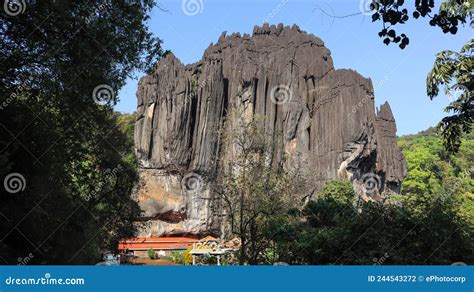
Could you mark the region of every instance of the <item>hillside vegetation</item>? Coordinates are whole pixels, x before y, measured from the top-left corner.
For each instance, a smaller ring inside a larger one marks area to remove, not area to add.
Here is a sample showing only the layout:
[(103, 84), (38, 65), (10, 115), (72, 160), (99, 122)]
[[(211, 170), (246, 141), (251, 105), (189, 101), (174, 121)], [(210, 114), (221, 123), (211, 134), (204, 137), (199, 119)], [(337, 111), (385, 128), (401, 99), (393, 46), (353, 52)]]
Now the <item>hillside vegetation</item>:
[(272, 249), (267, 250), (266, 262), (284, 261), (294, 264), (372, 264), (376, 265), (389, 264), (409, 265), (438, 264), (448, 265), (458, 263), (473, 264), (474, 193), (473, 167), (474, 155), (474, 142), (472, 134), (464, 137), (460, 150), (455, 156), (446, 152), (441, 138), (435, 134), (433, 128), (419, 134), (400, 137), (398, 142), (408, 163), (408, 174), (402, 185), (402, 194), (390, 197), (391, 204), (368, 202), (355, 206), (353, 200), (355, 193), (348, 181), (333, 181), (328, 183), (318, 195), (318, 199), (307, 204), (303, 210), (295, 210), (286, 216), (275, 217), (273, 222), (268, 227), (268, 239), (276, 243)]
[[(473, 170), (474, 166), (474, 138), (472, 134), (464, 137), (460, 150), (456, 155), (448, 154), (443, 146), (443, 139), (436, 134), (434, 129), (429, 129), (418, 134), (399, 137), (398, 142), (408, 163), (408, 174), (402, 185), (402, 194), (390, 197), (394, 204), (364, 203), (354, 207), (353, 200), (356, 194), (348, 181), (331, 181), (318, 195), (318, 199), (308, 204), (301, 210), (296, 209), (274, 212), (269, 215), (259, 216), (254, 228), (260, 230), (257, 251), (250, 245), (245, 249), (252, 264), (271, 264), (282, 261), (292, 264), (439, 264), (448, 265), (459, 262), (473, 264), (474, 190)], [(131, 148), (133, 144), (133, 133), (134, 115), (120, 114), (117, 119), (119, 128), (128, 138), (127, 145)], [(262, 195), (253, 189), (254, 195), (261, 199)]]
[(437, 136), (434, 129), (428, 129), (428, 130), (415, 135), (404, 136), (398, 139), (398, 143), (401, 147), (408, 164), (408, 174), (403, 183), (402, 188), (402, 195), (399, 199), (403, 202), (404, 206), (419, 214), (426, 214), (431, 207), (433, 202), (438, 201), (449, 202), (455, 205), (460, 215), (469, 222), (471, 226), (474, 226), (474, 138), (472, 132), (464, 137), (459, 152), (455, 155), (447, 153), (443, 146), (443, 142), (441, 137)]

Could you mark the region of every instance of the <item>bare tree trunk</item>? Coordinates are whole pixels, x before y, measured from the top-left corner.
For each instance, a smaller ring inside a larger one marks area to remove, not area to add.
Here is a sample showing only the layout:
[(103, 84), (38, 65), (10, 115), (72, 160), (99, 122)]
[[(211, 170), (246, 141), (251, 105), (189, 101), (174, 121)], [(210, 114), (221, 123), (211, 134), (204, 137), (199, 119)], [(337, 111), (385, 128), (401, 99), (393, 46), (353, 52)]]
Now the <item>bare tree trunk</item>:
[(252, 219), (250, 226), (250, 234), (251, 252), (251, 260), (250, 264), (255, 265), (257, 264), (257, 260), (258, 254), (256, 244), (256, 228), (255, 219)]
[(245, 256), (246, 240), (245, 228), (244, 219), (244, 192), (241, 192), (240, 201), (240, 227), (241, 245), (239, 261), (239, 264), (242, 265), (245, 263), (245, 259), (246, 255)]

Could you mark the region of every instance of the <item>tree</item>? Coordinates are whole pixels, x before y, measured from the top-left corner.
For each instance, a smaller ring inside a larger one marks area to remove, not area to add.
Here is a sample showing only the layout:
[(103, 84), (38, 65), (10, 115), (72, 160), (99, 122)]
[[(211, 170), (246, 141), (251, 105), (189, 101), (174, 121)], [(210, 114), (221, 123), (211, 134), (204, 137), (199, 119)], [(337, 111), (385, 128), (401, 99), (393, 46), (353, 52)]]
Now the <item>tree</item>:
[[(293, 264), (310, 264), (314, 265), (331, 264), (356, 264), (360, 265), (379, 264), (449, 264), (456, 262), (472, 263), (474, 259), (469, 251), (473, 249), (472, 234), (468, 225), (457, 213), (450, 203), (439, 201), (431, 204), (431, 209), (423, 216), (414, 216), (407, 208), (394, 204), (385, 204), (378, 202), (363, 202), (357, 206), (353, 203), (354, 193), (350, 188), (350, 182), (329, 182), (320, 193), (317, 200), (309, 202), (302, 211), (300, 220), (291, 220), (284, 225), (285, 231), (275, 238), (279, 258)], [(334, 188), (341, 188), (341, 193), (333, 193)]]
[(148, 252), (148, 257), (153, 260), (154, 259), (156, 258), (156, 253), (154, 249), (150, 248), (149, 250), (148, 248), (147, 254)]
[(441, 1), (440, 7), (438, 13), (432, 13), (435, 6), (435, 0), (417, 0), (413, 2), (409, 1), (410, 5), (414, 5), (414, 9), (412, 13), (409, 12), (404, 0), (373, 0), (370, 4), (370, 11), (373, 11), (372, 18), (373, 22), (381, 21), (383, 26), (382, 30), (378, 33), (379, 37), (383, 38), (383, 42), (387, 45), (391, 43), (397, 43), (402, 50), (409, 44), (409, 38), (406, 34), (402, 33), (398, 36), (395, 26), (405, 24), (410, 20), (410, 13), (414, 19), (429, 17), (430, 19), (429, 23), (431, 26), (438, 27), (445, 33), (457, 34), (459, 25), (464, 25), (472, 15), (474, 8), (474, 0), (447, 0)]
[(0, 14), (0, 51), (2, 56), (0, 71), (0, 106), (0, 175), (6, 186), (14, 174), (20, 183), (0, 190), (0, 259), (2, 263), (13, 264), (31, 252), (34, 256), (32, 263), (59, 264), (89, 264), (99, 261), (101, 251), (117, 249), (118, 239), (134, 235), (133, 221), (141, 214), (138, 205), (130, 197), (136, 178), (136, 163), (126, 134), (121, 130), (111, 106), (118, 100), (117, 91), (134, 70), (146, 70), (161, 54), (160, 41), (151, 35), (146, 24), (155, 1), (140, 1), (39, 1), (34, 2), (16, 1), (21, 5), (26, 5), (24, 13), (13, 15), (6, 10)]
[[(447, 50), (438, 53), (433, 68), (427, 78), (427, 95), (432, 99), (438, 95), (440, 86), (444, 84), (446, 95), (452, 95), (457, 91), (463, 92), (446, 107), (445, 111), (453, 114), (442, 119), (438, 127), (445, 139), (445, 148), (453, 153), (458, 151), (462, 134), (471, 132), (474, 113), (472, 95), (474, 84), (473, 80), (474, 62), (472, 53), (474, 41), (470, 40), (459, 53)], [(456, 34), (459, 26), (469, 21), (472, 27), (473, 23), (474, 0), (442, 0), (437, 13), (432, 14), (435, 4), (433, 0), (415, 0), (415, 9), (412, 14), (414, 19), (430, 17), (429, 25), (441, 28), (444, 33)], [(370, 5), (370, 9), (375, 12), (372, 15), (372, 22), (381, 21), (384, 27), (379, 33), (380, 38), (384, 38), (383, 42), (387, 45), (391, 43), (399, 43), (399, 48), (404, 49), (409, 43), (409, 38), (403, 33), (398, 36), (395, 30), (395, 25), (407, 23), (410, 17), (404, 0), (394, 0), (386, 1), (374, 0)]]
[(238, 125), (225, 124), (226, 133), (230, 133), (224, 138), (224, 143), (234, 149), (233, 155), (228, 161), (226, 174), (224, 176), (219, 190), (220, 198), (223, 202), (224, 214), (228, 220), (230, 232), (240, 237), (242, 243), (238, 260), (241, 265), (246, 263), (255, 264), (264, 261), (264, 253), (272, 243), (272, 236), (269, 227), (276, 218), (285, 214), (288, 209), (300, 203), (294, 194), (293, 177), (297, 174), (292, 174), (283, 167), (284, 161), (277, 165), (273, 159), (276, 154), (279, 139), (277, 135), (267, 135), (259, 125), (258, 116), (249, 121), (242, 119)]
[[(472, 129), (473, 106), (472, 97), (473, 87), (472, 74), (474, 70), (472, 53), (474, 40), (470, 40), (459, 52), (443, 51), (438, 54), (433, 68), (427, 78), (427, 88), (428, 96), (432, 99), (439, 94), (439, 86), (445, 85), (447, 95), (452, 95), (458, 91), (462, 92), (458, 98), (450, 103), (445, 109), (446, 113), (452, 111), (453, 115), (443, 118), (438, 127), (445, 138), (445, 148), (454, 153), (459, 149), (460, 139), (463, 133), (469, 133)], [(409, 37), (404, 33), (398, 34), (396, 30), (399, 25), (408, 23), (410, 19), (430, 18), (429, 24), (434, 27), (438, 27), (445, 33), (456, 34), (460, 26), (464, 25), (469, 21), (470, 27), (474, 26), (473, 16), (474, 8), (474, 0), (440, 0), (439, 11), (434, 14), (435, 0), (419, 0), (406, 2), (402, 0), (371, 0), (360, 2), (369, 4), (367, 10), (343, 16), (331, 15), (319, 8), (325, 14), (334, 18), (345, 18), (365, 13), (372, 12), (372, 22), (382, 22), (382, 28), (378, 34), (386, 45), (396, 42), (402, 50), (409, 44)], [(407, 7), (414, 4), (414, 10), (410, 13)]]
[(474, 166), (473, 145), (472, 134), (463, 136), (462, 144), (457, 154), (453, 154), (443, 148), (443, 144), (442, 139), (431, 130), (424, 133), (415, 135), (405, 136), (399, 139), (399, 144), (407, 161), (408, 167), (408, 173), (403, 183), (402, 188), (401, 196), (392, 196), (392, 198), (399, 200), (408, 211), (413, 215), (422, 217), (426, 215), (435, 203), (439, 201), (447, 205), (451, 205), (456, 211), (456, 213), (471, 225), (474, 225), (474, 216), (472, 194), (474, 191), (474, 182), (472, 170)]
[(445, 112), (452, 113), (452, 115), (443, 118), (438, 126), (445, 140), (445, 146), (448, 151), (455, 152), (459, 150), (462, 134), (471, 132), (474, 116), (474, 98), (473, 94), (474, 88), (474, 82), (473, 77), (474, 73), (474, 57), (472, 53), (474, 49), (474, 40), (470, 40), (467, 44), (463, 46), (459, 53), (448, 50), (438, 53), (432, 69), (427, 78), (427, 94), (432, 99), (438, 95), (440, 86), (444, 86), (446, 95), (452, 95), (457, 92), (461, 92), (458, 97), (445, 108)]
[[(470, 132), (474, 115), (472, 93), (474, 88), (473, 81), (474, 61), (472, 54), (474, 41), (470, 40), (459, 53), (447, 50), (438, 53), (433, 68), (427, 78), (427, 95), (432, 99), (438, 95), (440, 86), (444, 84), (446, 94), (451, 95), (457, 91), (463, 92), (446, 107), (444, 111), (454, 113), (442, 119), (438, 126), (445, 139), (445, 148), (453, 153), (458, 151), (462, 134)], [(441, 28), (444, 33), (456, 34), (459, 26), (469, 21), (472, 27), (472, 17), (474, 9), (474, 0), (446, 0), (441, 2), (438, 13), (432, 15), (435, 4), (433, 0), (416, 0), (415, 5), (415, 10), (412, 14), (415, 19), (427, 17), (431, 18), (429, 25)], [(379, 36), (384, 39), (384, 43), (388, 45), (392, 42), (399, 43), (399, 48), (404, 49), (409, 43), (409, 38), (404, 34), (398, 35), (393, 27), (397, 25), (406, 23), (409, 19), (409, 14), (404, 5), (405, 1), (396, 0), (386, 1), (374, 0), (371, 5), (371, 9), (375, 12), (372, 16), (373, 21), (382, 21), (383, 29), (379, 32)]]

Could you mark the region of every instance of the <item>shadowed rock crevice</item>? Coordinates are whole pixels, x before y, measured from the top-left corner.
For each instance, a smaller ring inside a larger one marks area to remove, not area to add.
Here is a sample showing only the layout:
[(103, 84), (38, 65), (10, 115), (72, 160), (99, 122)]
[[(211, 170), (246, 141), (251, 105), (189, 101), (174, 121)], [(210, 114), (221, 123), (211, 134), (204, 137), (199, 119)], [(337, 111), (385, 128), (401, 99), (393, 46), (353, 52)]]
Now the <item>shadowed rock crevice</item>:
[[(267, 134), (273, 134), (279, 145), (272, 158), (277, 164), (286, 155), (285, 165), (289, 167), (300, 165), (302, 173), (311, 183), (307, 188), (309, 194), (317, 192), (331, 179), (350, 179), (360, 197), (365, 200), (377, 200), (399, 191), (401, 182), (406, 174), (406, 163), (396, 143), (396, 125), (390, 106), (385, 102), (376, 113), (372, 82), (350, 69), (335, 69), (330, 52), (318, 37), (301, 31), (297, 26), (267, 25), (254, 28), (253, 35), (236, 33), (229, 35), (223, 33), (216, 44), (210, 44), (199, 62), (184, 66), (171, 52), (156, 65), (154, 73), (141, 79), (137, 93), (138, 100), (135, 142), (140, 169), (140, 182), (136, 196), (148, 220), (148, 226), (142, 230), (142, 236), (219, 233), (220, 219), (212, 190), (225, 162), (233, 158), (232, 147), (224, 144), (221, 135), (225, 132), (224, 121), (236, 124), (243, 120), (256, 119)], [(182, 187), (184, 178), (199, 173), (197, 187), (190, 192)]]

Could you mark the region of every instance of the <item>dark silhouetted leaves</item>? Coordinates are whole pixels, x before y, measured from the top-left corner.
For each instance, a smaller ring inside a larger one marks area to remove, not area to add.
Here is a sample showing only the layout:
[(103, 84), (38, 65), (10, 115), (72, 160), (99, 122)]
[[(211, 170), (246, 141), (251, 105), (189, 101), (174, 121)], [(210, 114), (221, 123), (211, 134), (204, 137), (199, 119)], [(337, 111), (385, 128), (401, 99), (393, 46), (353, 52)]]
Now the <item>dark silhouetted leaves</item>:
[[(472, 16), (472, 8), (468, 7), (473, 5), (468, 1), (462, 1), (460, 0), (447, 2), (442, 0), (440, 11), (436, 14), (432, 14), (435, 4), (433, 0), (415, 0), (415, 10), (410, 14), (415, 18), (430, 16), (429, 25), (439, 27), (445, 33), (457, 34), (458, 26), (465, 23), (467, 18)], [(399, 24), (404, 24), (408, 22), (410, 18), (408, 9), (404, 7), (405, 1), (384, 0), (386, 1), (373, 1), (372, 7), (375, 12), (372, 16), (372, 22), (382, 21), (383, 25), (383, 29), (378, 33), (379, 37), (383, 38), (383, 43), (387, 45), (391, 42), (398, 43), (400, 48), (403, 49), (409, 44), (408, 37), (401, 35), (401, 37), (397, 37), (395, 26)], [(390, 28), (387, 38), (387, 29)], [(411, 1), (407, 3), (414, 4)], [(456, 13), (453, 16), (453, 10)], [(468, 5), (466, 9), (466, 2)]]

